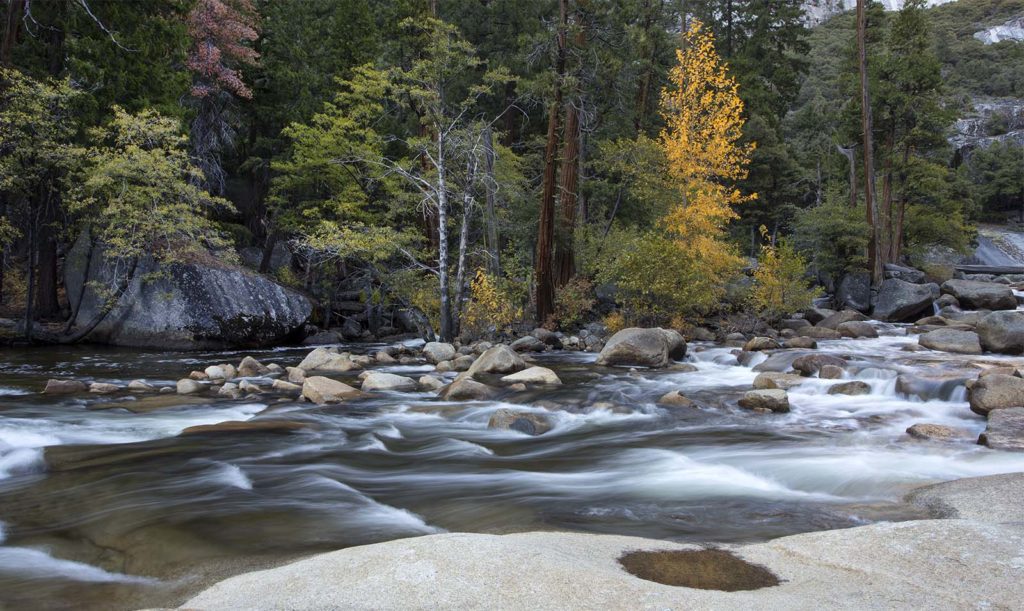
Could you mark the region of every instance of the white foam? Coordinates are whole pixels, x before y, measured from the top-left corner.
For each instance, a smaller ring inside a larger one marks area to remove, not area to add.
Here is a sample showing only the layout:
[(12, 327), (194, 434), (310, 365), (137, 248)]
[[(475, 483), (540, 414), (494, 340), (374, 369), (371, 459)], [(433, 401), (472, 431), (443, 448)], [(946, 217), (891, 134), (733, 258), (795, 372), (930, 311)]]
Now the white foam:
[(227, 486), (238, 488), (245, 490), (253, 490), (253, 482), (239, 466), (226, 463), (217, 463), (214, 474), (215, 480)]
[(21, 578), (34, 579), (58, 579), (85, 582), (153, 584), (158, 583), (155, 579), (109, 572), (98, 567), (83, 563), (55, 558), (43, 551), (29, 548), (15, 547), (0, 547), (0, 574), (10, 574)]

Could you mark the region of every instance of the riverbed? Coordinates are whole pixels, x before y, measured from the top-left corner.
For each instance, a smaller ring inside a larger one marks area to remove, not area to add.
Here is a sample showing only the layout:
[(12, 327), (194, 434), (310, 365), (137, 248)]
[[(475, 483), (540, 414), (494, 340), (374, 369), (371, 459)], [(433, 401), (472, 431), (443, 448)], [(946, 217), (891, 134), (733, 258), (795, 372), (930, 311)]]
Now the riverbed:
[[(880, 325), (881, 338), (819, 342), (819, 350), (848, 358), (848, 377), (869, 383), (870, 395), (827, 395), (831, 381), (812, 379), (789, 391), (791, 413), (764, 415), (738, 409), (736, 402), (756, 377), (761, 356), (740, 367), (732, 348), (693, 342), (687, 360), (696, 372), (638, 371), (597, 367), (594, 354), (558, 351), (534, 356), (537, 363), (554, 369), (565, 383), (560, 388), (531, 390), (491, 402), (442, 402), (428, 392), (381, 393), (339, 405), (315, 406), (268, 393), (237, 400), (211, 396), (39, 395), (47, 379), (57, 377), (123, 384), (138, 378), (166, 387), (193, 370), (251, 355), (266, 363), (295, 366), (310, 348), (236, 352), (156, 353), (91, 347), (6, 349), (0, 355), (0, 607), (117, 609), (177, 604), (214, 579), (328, 550), (444, 531), (498, 533), (537, 530), (570, 530), (660, 538), (686, 542), (753, 542), (796, 533), (924, 517), (901, 499), (913, 487), (964, 477), (1024, 471), (1024, 454), (993, 451), (974, 443), (986, 422), (968, 409), (962, 382), (982, 366), (1009, 363), (1024, 367), (1024, 359), (905, 351), (917, 339), (899, 325)], [(537, 437), (486, 427), (494, 410), (508, 407), (540, 411), (554, 419), (554, 430)], [(189, 426), (252, 419), (286, 420), (307, 425), (297, 433), (245, 432), (177, 436)], [(961, 441), (926, 442), (909, 439), (905, 429), (921, 421), (964, 429)], [(697, 408), (660, 408), (657, 398), (675, 389), (699, 403)], [(425, 365), (385, 366), (380, 370), (416, 377), (434, 368)], [(897, 391), (899, 374), (914, 376), (915, 395)], [(344, 349), (372, 353), (381, 345), (352, 345)], [(357, 372), (335, 376), (354, 385)]]

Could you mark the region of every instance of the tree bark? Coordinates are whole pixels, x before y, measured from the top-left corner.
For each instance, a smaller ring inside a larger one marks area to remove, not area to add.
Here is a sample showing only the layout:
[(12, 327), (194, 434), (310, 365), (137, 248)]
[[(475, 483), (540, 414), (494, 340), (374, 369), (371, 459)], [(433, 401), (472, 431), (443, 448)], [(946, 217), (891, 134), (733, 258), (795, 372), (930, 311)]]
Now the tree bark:
[(467, 164), (467, 172), (466, 183), (463, 193), (463, 208), (459, 239), (455, 294), (455, 302), (453, 310), (454, 326), (454, 333), (461, 333), (461, 312), (465, 294), (466, 264), (470, 228), (474, 198), (472, 192), (478, 166), (478, 158), (473, 154)]
[(57, 237), (54, 225), (57, 220), (57, 205), (53, 200), (59, 196), (55, 191), (50, 190), (44, 200), (42, 221), (39, 227), (35, 246), (37, 250), (37, 289), (35, 315), (38, 318), (48, 319), (57, 316), (61, 311), (58, 293), (59, 278), (58, 273)]
[(557, 153), (559, 142), (560, 113), (562, 105), (562, 84), (564, 77), (566, 53), (566, 34), (568, 14), (568, 0), (559, 0), (560, 17), (557, 38), (557, 52), (555, 66), (555, 80), (553, 101), (550, 107), (545, 154), (545, 162), (535, 261), (536, 293), (536, 312), (538, 322), (542, 324), (554, 313), (554, 281), (552, 265), (552, 257), (554, 234), (554, 204), (556, 185)]
[(447, 342), (453, 341), (454, 335), (452, 313), (450, 299), (449, 274), (448, 268), (449, 262), (447, 227), (448, 198), (443, 135), (439, 132), (436, 136), (437, 154), (436, 168), (437, 176), (437, 205), (438, 269), (440, 293), (440, 340)]
[(879, 254), (879, 230), (878, 213), (875, 203), (875, 178), (873, 152), (873, 125), (870, 101), (866, 40), (867, 17), (866, 12), (867, 0), (857, 0), (857, 31), (860, 85), (862, 113), (863, 149), (865, 188), (866, 217), (871, 230), (871, 238), (869, 242), (868, 253), (869, 266), (873, 285), (879, 285), (882, 280), (882, 263)]
[(484, 134), (485, 193), (485, 217), (488, 260), (488, 272), (494, 276), (499, 276), (501, 272), (500, 257), (500, 246), (499, 242), (496, 209), (496, 182), (494, 165), (495, 161), (495, 154), (493, 146), (493, 136), (491, 128), (486, 127)]
[(556, 232), (555, 271), (556, 287), (563, 287), (575, 274), (575, 265), (573, 249), (573, 237), (575, 226), (579, 169), (580, 132), (579, 111), (575, 103), (570, 102), (567, 106), (560, 174), (560, 221)]

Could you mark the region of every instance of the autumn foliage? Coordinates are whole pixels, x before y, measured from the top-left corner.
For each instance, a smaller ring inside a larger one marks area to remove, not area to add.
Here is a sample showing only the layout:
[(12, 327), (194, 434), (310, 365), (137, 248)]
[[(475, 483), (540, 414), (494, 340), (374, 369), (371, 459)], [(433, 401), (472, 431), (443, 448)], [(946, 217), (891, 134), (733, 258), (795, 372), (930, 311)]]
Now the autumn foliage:
[(258, 14), (251, 0), (198, 0), (188, 19), (188, 27), (193, 46), (187, 60), (187, 66), (196, 76), (191, 92), (194, 97), (203, 98), (219, 90), (227, 91), (240, 98), (250, 99), (253, 93), (243, 80), (240, 65), (256, 65), (259, 53), (247, 44), (255, 41), (258, 37)]

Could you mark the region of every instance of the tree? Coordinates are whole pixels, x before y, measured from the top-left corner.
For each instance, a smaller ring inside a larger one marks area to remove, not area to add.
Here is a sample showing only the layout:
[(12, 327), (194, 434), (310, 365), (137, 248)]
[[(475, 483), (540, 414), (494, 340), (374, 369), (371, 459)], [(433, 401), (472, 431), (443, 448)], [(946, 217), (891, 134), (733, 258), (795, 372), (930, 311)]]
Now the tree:
[(875, 175), (872, 113), (869, 86), (870, 78), (868, 70), (867, 37), (867, 0), (857, 0), (857, 30), (858, 70), (860, 85), (860, 103), (864, 176), (865, 185), (864, 190), (866, 217), (872, 233), (868, 246), (868, 263), (873, 285), (882, 283), (882, 261), (879, 250), (880, 246), (880, 226), (879, 217), (875, 202)]
[[(787, 239), (781, 239), (776, 243), (767, 242), (763, 246), (754, 275), (754, 285), (751, 293), (752, 305), (761, 316), (770, 321), (777, 321), (785, 316), (811, 307), (813, 301), (821, 292), (820, 287), (811, 287), (808, 282), (806, 262)], [(760, 233), (763, 239), (768, 237), (768, 229), (762, 225)]]
[(191, 126), (191, 138), (194, 158), (202, 171), (203, 185), (211, 192), (219, 194), (224, 192), (225, 174), (221, 159), (221, 154), (231, 146), (235, 138), (234, 128), (227, 115), (234, 98), (248, 99), (252, 97), (252, 91), (242, 78), (241, 67), (256, 65), (259, 55), (249, 44), (258, 38), (258, 16), (251, 0), (199, 0), (188, 16), (188, 24), (192, 45), (186, 64), (194, 75), (190, 95), (196, 106), (196, 113)]

